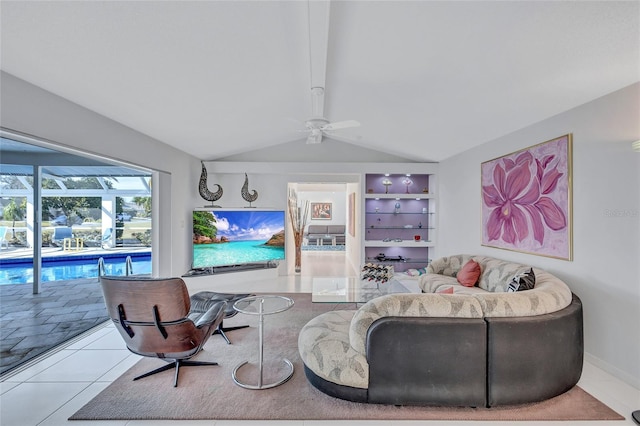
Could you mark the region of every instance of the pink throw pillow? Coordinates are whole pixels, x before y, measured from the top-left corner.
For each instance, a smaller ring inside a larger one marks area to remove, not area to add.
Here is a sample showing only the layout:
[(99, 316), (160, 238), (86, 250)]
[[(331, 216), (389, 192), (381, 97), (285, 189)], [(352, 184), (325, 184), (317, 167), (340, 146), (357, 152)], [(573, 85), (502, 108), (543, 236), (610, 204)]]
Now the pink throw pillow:
[(441, 290), (439, 290), (435, 293), (442, 294), (454, 294), (454, 288), (452, 287), (451, 287)]
[(469, 260), (457, 274), (457, 279), (460, 284), (467, 287), (473, 287), (478, 281), (481, 271), (480, 265), (474, 260)]

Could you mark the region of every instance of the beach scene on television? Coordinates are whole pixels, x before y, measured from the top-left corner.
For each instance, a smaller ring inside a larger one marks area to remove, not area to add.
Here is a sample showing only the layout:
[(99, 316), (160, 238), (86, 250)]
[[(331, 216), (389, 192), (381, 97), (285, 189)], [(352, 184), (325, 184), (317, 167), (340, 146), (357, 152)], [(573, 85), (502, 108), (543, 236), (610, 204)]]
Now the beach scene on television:
[(193, 211), (193, 268), (200, 268), (251, 263), (266, 262), (285, 258), (285, 219), (284, 211), (228, 210), (230, 211)]

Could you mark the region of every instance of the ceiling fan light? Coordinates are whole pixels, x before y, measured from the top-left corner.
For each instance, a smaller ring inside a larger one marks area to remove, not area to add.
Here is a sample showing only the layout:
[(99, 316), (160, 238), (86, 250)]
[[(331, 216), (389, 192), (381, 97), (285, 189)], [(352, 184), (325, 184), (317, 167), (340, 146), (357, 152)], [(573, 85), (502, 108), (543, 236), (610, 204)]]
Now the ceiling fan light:
[(322, 132), (318, 130), (314, 131), (312, 130), (307, 139), (306, 143), (309, 144), (318, 144), (322, 142)]

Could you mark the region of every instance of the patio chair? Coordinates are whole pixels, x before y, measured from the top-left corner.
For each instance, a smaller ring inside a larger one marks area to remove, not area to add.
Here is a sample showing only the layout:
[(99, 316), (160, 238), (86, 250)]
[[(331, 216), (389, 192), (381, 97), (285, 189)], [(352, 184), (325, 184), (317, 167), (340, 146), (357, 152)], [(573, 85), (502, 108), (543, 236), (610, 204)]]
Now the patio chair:
[(113, 228), (107, 228), (104, 232), (102, 236), (101, 243), (101, 247), (104, 248), (109, 248), (113, 247), (113, 243), (112, 239), (113, 233)]
[(181, 278), (169, 278), (163, 279), (132, 277), (102, 277), (100, 280), (108, 313), (131, 352), (142, 356), (162, 359), (169, 364), (135, 377), (133, 381), (175, 368), (174, 387), (177, 387), (180, 366), (200, 366), (217, 365), (217, 362), (188, 361), (196, 355), (221, 322), (225, 313), (226, 302), (222, 301), (211, 304), (206, 312), (198, 313), (192, 311), (190, 300), (186, 285)]
[(0, 226), (0, 248), (1, 250), (3, 245), (4, 246), (8, 249), (9, 248), (9, 244), (7, 239), (6, 238), (8, 231), (9, 233), (9, 228), (4, 226)]
[(52, 243), (57, 246), (63, 245), (65, 238), (73, 238), (72, 228), (70, 227), (60, 226), (62, 227), (55, 227), (52, 237)]

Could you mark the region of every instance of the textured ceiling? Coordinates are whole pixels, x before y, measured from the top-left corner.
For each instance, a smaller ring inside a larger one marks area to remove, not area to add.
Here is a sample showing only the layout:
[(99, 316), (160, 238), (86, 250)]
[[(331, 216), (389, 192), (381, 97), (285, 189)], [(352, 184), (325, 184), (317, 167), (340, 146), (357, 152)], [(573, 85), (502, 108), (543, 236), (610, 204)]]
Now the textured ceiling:
[[(599, 97), (640, 80), (640, 2), (620, 2), (527, 2), (343, 1), (330, 3), (330, 9), (302, 1), (98, 2), (1, 2), (1, 68), (9, 73), (207, 161), (299, 140), (304, 145), (304, 122), (311, 114), (311, 70), (325, 85), (324, 115), (331, 121), (358, 120), (362, 126), (335, 132), (335, 139), (414, 160), (438, 161)], [(321, 33), (328, 28), (328, 38)]]

